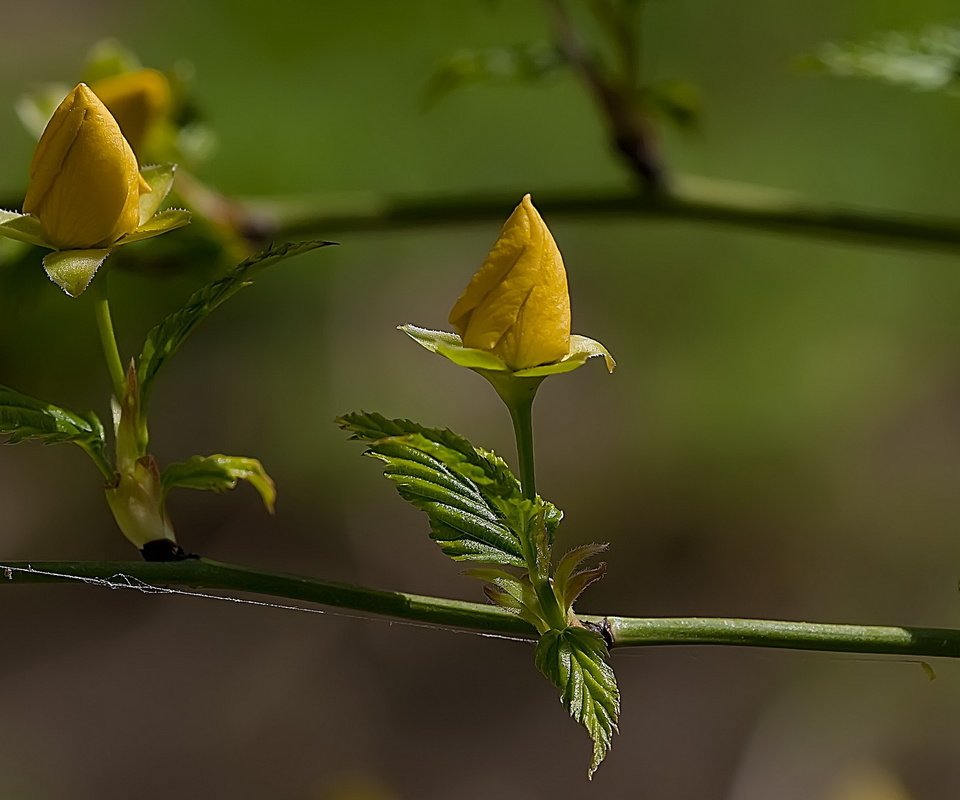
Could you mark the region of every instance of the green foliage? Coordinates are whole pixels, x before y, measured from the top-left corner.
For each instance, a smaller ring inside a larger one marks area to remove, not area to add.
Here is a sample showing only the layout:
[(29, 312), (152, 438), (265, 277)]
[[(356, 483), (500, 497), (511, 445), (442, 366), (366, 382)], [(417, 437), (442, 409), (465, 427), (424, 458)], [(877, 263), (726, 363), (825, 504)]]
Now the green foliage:
[(88, 53), (82, 76), (83, 82), (92, 83), (111, 76), (138, 69), (142, 66), (137, 54), (114, 39), (105, 39), (96, 43)]
[(470, 560), (523, 567), (525, 562), (523, 546), (518, 534), (510, 525), (513, 509), (524, 501), (518, 482), (500, 457), (475, 448), (466, 440), (449, 430), (426, 428), (408, 420), (386, 418), (376, 413), (354, 413), (338, 418), (337, 423), (356, 438), (370, 443), (366, 454), (385, 462), (384, 475), (395, 484), (400, 495), (427, 514), (431, 524), (431, 537), (437, 541), (444, 553), (456, 560)]
[(839, 76), (876, 79), (921, 90), (936, 90), (957, 91), (960, 72), (960, 28), (939, 26), (926, 29), (918, 33), (889, 32), (864, 42), (824, 44), (816, 53), (804, 57), (800, 62), (802, 67)]
[(0, 434), (5, 435), (11, 445), (26, 440), (36, 440), (46, 444), (71, 442), (79, 446), (99, 464), (107, 463), (104, 453), (105, 437), (103, 425), (94, 413), (79, 414), (20, 393), (8, 387), (0, 385)]
[(563, 514), (541, 498), (523, 498), (520, 484), (502, 459), (478, 448), (448, 429), (430, 429), (406, 419), (388, 419), (376, 413), (348, 413), (336, 421), (355, 438), (368, 442), (367, 454), (385, 463), (384, 475), (393, 482), (401, 496), (429, 515), (432, 536), (446, 554), (457, 560), (470, 560), (528, 569), (520, 576), (498, 567), (472, 568), (465, 574), (484, 582), (484, 592), (491, 602), (520, 616), (542, 635), (536, 654), (537, 667), (560, 689), (563, 702), (575, 719), (586, 727), (594, 742), (591, 776), (609, 749), (619, 713), (619, 693), (602, 638), (578, 624), (570, 608), (583, 589), (604, 575), (605, 564), (592, 569), (578, 569), (583, 561), (603, 551), (606, 546), (591, 544), (574, 549), (560, 560), (552, 581), (550, 577), (553, 534)]
[(593, 741), (593, 754), (588, 774), (590, 779), (610, 749), (613, 735), (617, 730), (620, 707), (619, 693), (614, 673), (608, 662), (608, 650), (600, 635), (584, 628), (569, 627), (564, 630), (551, 630), (546, 632), (538, 643), (535, 659), (538, 669), (560, 690), (562, 703), (574, 719), (585, 727)]
[(465, 569), (464, 574), (484, 582), (484, 593), (491, 602), (500, 607), (515, 613), (538, 630), (541, 634), (550, 629), (549, 623), (543, 619), (539, 601), (528, 575), (516, 576), (504, 570), (492, 567)]
[(174, 487), (190, 488), (209, 491), (222, 492), (235, 488), (239, 480), (244, 480), (251, 484), (259, 493), (265, 506), (270, 513), (274, 512), (276, 497), (276, 488), (274, 482), (266, 472), (259, 460), (253, 458), (217, 454), (208, 456), (195, 456), (186, 461), (170, 464), (163, 470), (162, 483), (165, 492)]
[(242, 262), (225, 276), (195, 292), (181, 309), (171, 314), (149, 331), (139, 359), (138, 376), (142, 392), (146, 395), (155, 376), (161, 367), (200, 323), (215, 309), (241, 289), (250, 285), (255, 274), (264, 268), (296, 255), (334, 244), (333, 242), (315, 240), (274, 245)]
[(449, 94), (466, 86), (476, 84), (508, 85), (537, 83), (556, 74), (566, 63), (561, 53), (550, 44), (540, 42), (500, 46), (483, 49), (467, 49), (458, 51), (440, 63), (435, 69), (424, 90), (424, 104), (431, 106)]
[(569, 612), (579, 595), (590, 585), (603, 577), (606, 571), (606, 564), (602, 562), (593, 568), (580, 570), (577, 569), (583, 561), (607, 550), (608, 545), (592, 543), (577, 547), (565, 554), (558, 563), (553, 575), (553, 588), (564, 612)]
[(642, 89), (642, 99), (653, 112), (684, 130), (693, 130), (698, 127), (702, 111), (702, 100), (699, 88), (693, 83), (683, 80), (666, 80), (649, 84)]

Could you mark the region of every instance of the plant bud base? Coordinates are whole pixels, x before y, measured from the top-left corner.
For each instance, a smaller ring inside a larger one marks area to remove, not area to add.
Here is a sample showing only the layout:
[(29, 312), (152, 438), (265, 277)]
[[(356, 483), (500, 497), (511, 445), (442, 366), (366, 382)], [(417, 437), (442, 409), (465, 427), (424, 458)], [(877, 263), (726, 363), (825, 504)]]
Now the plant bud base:
[(167, 539), (158, 539), (147, 543), (141, 548), (140, 552), (145, 561), (152, 562), (173, 562), (201, 558), (198, 555), (186, 552), (176, 543)]

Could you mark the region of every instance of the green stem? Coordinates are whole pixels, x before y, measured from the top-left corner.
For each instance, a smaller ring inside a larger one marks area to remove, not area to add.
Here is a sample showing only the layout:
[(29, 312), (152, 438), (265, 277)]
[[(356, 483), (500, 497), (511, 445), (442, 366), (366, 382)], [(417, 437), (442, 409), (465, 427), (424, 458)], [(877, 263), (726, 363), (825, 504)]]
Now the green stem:
[[(516, 440), (522, 495), (529, 500), (535, 500), (537, 496), (535, 473), (535, 459), (533, 433), (532, 408), (536, 393), (543, 378), (520, 378), (508, 373), (481, 371), (483, 375), (490, 381), (508, 409), (512, 420)], [(566, 617), (554, 592), (550, 580), (550, 563), (543, 564), (536, 544), (529, 532), (521, 538), (529, 579), (538, 597), (544, 620), (554, 629), (561, 630), (567, 626)]]
[(125, 374), (120, 355), (113, 326), (107, 293), (106, 282), (106, 275), (101, 275), (99, 281), (99, 296), (96, 301), (95, 310), (97, 324), (103, 351), (112, 383), (114, 394), (118, 402), (122, 403), (125, 395)]
[(693, 645), (726, 645), (888, 655), (960, 657), (960, 630), (931, 628), (801, 622), (770, 620), (720, 618), (650, 618), (606, 617), (605, 627), (616, 646)]
[[(524, 379), (514, 379), (517, 389), (509, 400), (501, 394), (508, 406), (513, 424), (517, 447), (522, 495), (529, 500), (536, 499), (535, 461), (532, 416), (532, 406), (539, 380), (534, 382), (532, 387), (525, 392)], [(523, 545), (529, 579), (537, 595), (545, 620), (554, 629), (561, 630), (566, 627), (566, 619), (550, 583), (549, 564), (543, 565), (537, 551), (537, 546), (528, 532)]]
[(533, 500), (537, 495), (535, 475), (535, 464), (532, 417), (532, 406), (538, 389), (544, 378), (525, 378), (517, 377), (510, 373), (487, 370), (476, 370), (491, 383), (510, 413), (516, 440), (521, 488), (524, 497)]
[[(440, 628), (450, 628), (536, 639), (536, 631), (512, 613), (491, 605), (361, 587), (303, 576), (269, 573), (203, 559), (166, 563), (124, 562), (0, 562), (0, 585), (94, 581), (114, 587), (135, 586), (138, 580), (150, 587), (190, 587), (194, 589), (241, 591), (411, 621)], [(753, 619), (695, 618), (647, 618), (581, 615), (582, 620), (603, 626), (615, 648), (675, 645), (722, 645), (903, 656), (960, 658), (960, 629), (816, 623)]]
[(533, 392), (527, 397), (520, 397), (516, 403), (508, 403), (516, 440), (521, 488), (524, 497), (531, 500), (536, 498), (535, 458), (534, 449), (532, 416)]

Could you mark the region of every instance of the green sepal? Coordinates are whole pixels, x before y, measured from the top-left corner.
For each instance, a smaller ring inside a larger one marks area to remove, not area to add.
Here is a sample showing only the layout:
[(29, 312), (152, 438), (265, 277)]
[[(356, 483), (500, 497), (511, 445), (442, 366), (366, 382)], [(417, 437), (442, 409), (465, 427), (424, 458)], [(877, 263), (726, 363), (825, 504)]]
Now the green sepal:
[(238, 480), (246, 480), (259, 493), (268, 512), (274, 513), (276, 497), (275, 483), (266, 472), (260, 461), (253, 458), (216, 454), (208, 456), (194, 456), (186, 461), (170, 464), (162, 472), (162, 484), (165, 493), (175, 487), (189, 488), (217, 492), (227, 491), (236, 487)]
[(102, 423), (93, 412), (80, 414), (23, 394), (9, 387), (0, 385), (0, 435), (7, 436), (7, 443), (14, 444), (27, 440), (35, 440), (47, 444), (70, 442), (79, 446), (99, 464), (105, 464), (105, 433)]
[(597, 341), (580, 335), (571, 335), (569, 352), (556, 362), (513, 371), (501, 358), (489, 351), (464, 346), (461, 337), (455, 333), (433, 330), (407, 324), (397, 327), (427, 350), (443, 356), (457, 365), (480, 371), (505, 372), (517, 377), (526, 378), (544, 377), (572, 371), (582, 366), (592, 357), (603, 356), (609, 373), (614, 371), (616, 363), (609, 351)]
[(90, 249), (88, 250), (66, 250), (49, 253), (43, 259), (43, 265), (48, 277), (62, 289), (68, 296), (76, 298), (86, 290), (98, 270), (110, 253), (110, 249)]
[(603, 357), (608, 372), (612, 373), (616, 367), (616, 362), (607, 349), (597, 341), (581, 335), (571, 334), (570, 339), (570, 348), (567, 354), (555, 363), (515, 371), (513, 374), (518, 377), (543, 377), (572, 371), (584, 365), (590, 358)]
[(201, 322), (215, 309), (241, 289), (251, 284), (253, 276), (264, 268), (283, 260), (318, 248), (336, 244), (332, 242), (314, 240), (273, 245), (243, 261), (225, 276), (200, 289), (190, 296), (183, 307), (169, 315), (148, 332), (139, 360), (138, 374), (142, 393), (146, 395), (158, 370)]
[(132, 232), (119, 239), (112, 247), (118, 247), (142, 240), (151, 238), (185, 226), (190, 223), (192, 217), (191, 212), (183, 209), (170, 209), (154, 215)]
[(16, 240), (25, 243), (43, 247), (50, 247), (45, 241), (38, 218), (34, 216), (0, 209), (0, 236)]
[(162, 164), (143, 167), (140, 171), (141, 176), (150, 187), (151, 191), (140, 195), (139, 202), (139, 221), (141, 227), (157, 213), (173, 187), (176, 169), (176, 164)]
[(584, 726), (593, 741), (593, 754), (587, 775), (591, 778), (611, 747), (613, 735), (617, 730), (620, 707), (619, 692), (606, 645), (599, 634), (581, 627), (569, 627), (563, 630), (547, 630), (538, 643), (535, 657), (536, 666), (560, 691), (561, 702), (575, 720)]
[(457, 365), (473, 369), (481, 369), (495, 371), (509, 371), (509, 368), (503, 360), (489, 351), (464, 346), (460, 336), (454, 333), (423, 328), (409, 324), (398, 326), (398, 330), (402, 331), (427, 350), (443, 356)]

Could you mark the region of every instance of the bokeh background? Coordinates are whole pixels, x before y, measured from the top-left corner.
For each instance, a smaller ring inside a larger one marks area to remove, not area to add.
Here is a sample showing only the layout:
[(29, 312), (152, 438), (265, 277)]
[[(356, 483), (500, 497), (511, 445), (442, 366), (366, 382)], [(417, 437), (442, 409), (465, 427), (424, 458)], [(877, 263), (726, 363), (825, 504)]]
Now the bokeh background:
[[(531, 645), (361, 619), (68, 585), (7, 587), (0, 598), (0, 798), (303, 798), (313, 800), (417, 800), (604, 796), (710, 800), (927, 800), (955, 798), (960, 784), (960, 668), (938, 661), (932, 682), (917, 662), (743, 649), (665, 648), (614, 653), (623, 699), (622, 734), (591, 785), (584, 778), (590, 746), (533, 666)], [(552, 218), (549, 204), (540, 206), (567, 260), (576, 330), (605, 342), (620, 362), (612, 377), (597, 364), (546, 383), (537, 402), (539, 490), (566, 510), (562, 542), (611, 541), (609, 575), (580, 601), (583, 612), (647, 615), (719, 615), (942, 626), (960, 625), (960, 497), (960, 261), (955, 253), (833, 242), (678, 221)], [(356, 197), (371, 193), (425, 194), (606, 188), (630, 186), (587, 96), (570, 74), (534, 86), (468, 87), (424, 111), (423, 87), (438, 62), (457, 50), (546, 39), (544, 10), (537, 2), (334, 2), (179, 0), (155, 3), (38, 1), (4, 6), (0, 53), (0, 190), (20, 197), (32, 146), (12, 108), (23, 89), (48, 81), (71, 81), (94, 41), (117, 36), (154, 67), (193, 63), (196, 95), (221, 144), (201, 175), (230, 195)], [(269, 518), (248, 486), (225, 496), (180, 492), (170, 502), (185, 547), (213, 558), (400, 590), (480, 599), (480, 591), (428, 540), (426, 519), (406, 505), (331, 422), (337, 413), (362, 408), (447, 426), (513, 458), (508, 416), (477, 376), (430, 356), (393, 329), (402, 321), (437, 327), (497, 234), (502, 219), (408, 230), (318, 233), (342, 243), (275, 268), (213, 316), (166, 369), (154, 401), (153, 448), (163, 462), (211, 452), (257, 455), (278, 481), (278, 513)], [(662, 131), (672, 170), (790, 189), (813, 201), (960, 216), (960, 98), (797, 71), (797, 58), (824, 43), (957, 20), (950, 1), (650, 1), (643, 36), (646, 75), (692, 80), (704, 97), (698, 132)], [(95, 471), (77, 448), (24, 445), (0, 449), (0, 551), (3, 559), (123, 559), (135, 555), (113, 526)], [(38, 263), (32, 273), (0, 274), (0, 383), (107, 418), (108, 381), (98, 350), (90, 297), (72, 301), (47, 282)], [(210, 276), (211, 267), (168, 276), (117, 272), (111, 286), (123, 352), (134, 354), (146, 330)]]

